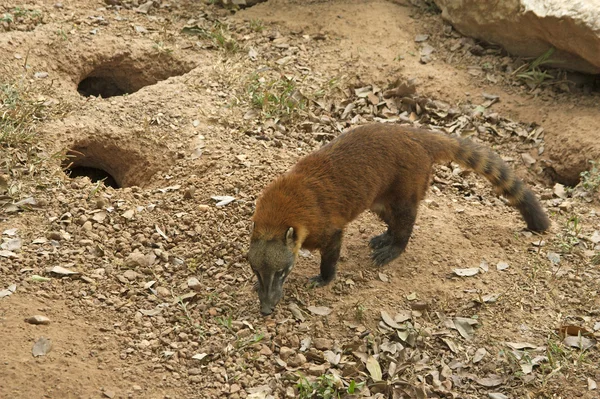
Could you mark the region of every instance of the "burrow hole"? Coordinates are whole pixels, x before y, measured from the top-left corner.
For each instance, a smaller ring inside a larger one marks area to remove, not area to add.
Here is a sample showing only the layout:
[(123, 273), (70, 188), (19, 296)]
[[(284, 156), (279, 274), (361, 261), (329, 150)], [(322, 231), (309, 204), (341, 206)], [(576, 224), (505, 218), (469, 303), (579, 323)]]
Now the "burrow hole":
[(107, 61), (95, 67), (90, 71), (84, 74), (77, 87), (78, 92), (83, 96), (87, 97), (92, 96), (105, 98), (134, 93), (146, 86), (155, 84), (170, 77), (185, 74), (193, 68), (191, 64), (177, 60), (171, 57), (158, 57), (154, 55), (138, 59), (119, 57)]
[(68, 177), (75, 178), (86, 176), (94, 183), (101, 182), (107, 187), (120, 188), (134, 186), (144, 186), (159, 168), (151, 163), (149, 157), (144, 155), (138, 150), (140, 146), (128, 147), (119, 146), (115, 140), (108, 139), (96, 140), (82, 140), (70, 147), (62, 164), (62, 168)]

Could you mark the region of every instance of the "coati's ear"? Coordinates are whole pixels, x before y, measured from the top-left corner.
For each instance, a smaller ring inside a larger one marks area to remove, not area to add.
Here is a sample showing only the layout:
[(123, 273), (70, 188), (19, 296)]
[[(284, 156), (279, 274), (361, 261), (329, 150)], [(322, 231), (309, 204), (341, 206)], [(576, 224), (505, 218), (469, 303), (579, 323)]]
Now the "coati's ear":
[(295, 245), (294, 232), (294, 228), (290, 226), (286, 233), (286, 243), (288, 247), (293, 248)]

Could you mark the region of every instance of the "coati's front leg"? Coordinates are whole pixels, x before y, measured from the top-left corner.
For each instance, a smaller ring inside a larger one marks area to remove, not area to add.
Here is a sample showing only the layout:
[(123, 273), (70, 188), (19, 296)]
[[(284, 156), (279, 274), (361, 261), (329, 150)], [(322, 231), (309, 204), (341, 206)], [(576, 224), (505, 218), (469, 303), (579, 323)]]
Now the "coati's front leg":
[[(382, 235), (389, 234), (388, 238), (385, 238), (390, 241), (384, 245), (374, 249), (372, 253), (372, 259), (377, 266), (382, 266), (392, 261), (404, 252), (410, 238), (416, 218), (418, 203), (411, 202), (391, 205), (390, 210), (391, 214), (389, 218), (388, 231)], [(378, 236), (371, 239), (378, 239)]]
[(318, 287), (324, 286), (330, 283), (335, 277), (337, 263), (339, 259), (341, 249), (342, 235), (343, 234), (341, 230), (337, 230), (330, 236), (320, 250), (321, 257), (320, 274), (311, 278), (310, 281)]

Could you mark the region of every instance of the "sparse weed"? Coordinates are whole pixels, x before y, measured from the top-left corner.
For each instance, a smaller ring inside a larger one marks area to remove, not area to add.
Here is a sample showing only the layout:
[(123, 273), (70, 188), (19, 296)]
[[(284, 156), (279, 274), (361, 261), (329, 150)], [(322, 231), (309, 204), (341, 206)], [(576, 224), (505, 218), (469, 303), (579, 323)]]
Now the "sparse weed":
[(529, 87), (533, 89), (539, 86), (548, 80), (555, 79), (555, 76), (542, 69), (543, 66), (552, 63), (556, 63), (559, 61), (551, 60), (550, 58), (556, 49), (552, 47), (530, 63), (522, 66), (513, 73), (516, 77), (526, 83)]
[(183, 28), (182, 32), (192, 35), (196, 35), (211, 40), (214, 46), (223, 50), (229, 53), (237, 53), (241, 48), (239, 44), (232, 36), (227, 25), (217, 21), (209, 29), (201, 26), (188, 26)]
[(361, 303), (357, 303), (354, 308), (355, 308), (355, 319), (358, 321), (363, 321), (364, 317), (364, 313), (365, 309), (364, 305)]
[(298, 111), (303, 109), (307, 106), (307, 101), (298, 88), (295, 80), (282, 76), (276, 79), (268, 80), (257, 75), (253, 75), (247, 88), (251, 103), (254, 108), (260, 110), (265, 118), (293, 118)]
[(364, 382), (358, 383), (352, 379), (345, 390), (341, 380), (330, 374), (325, 374), (318, 377), (314, 381), (310, 381), (300, 373), (296, 387), (298, 390), (298, 399), (305, 399), (311, 398), (320, 399), (336, 399), (341, 397), (346, 394), (355, 394), (364, 384)]
[(262, 341), (264, 338), (264, 334), (262, 333), (257, 333), (259, 334), (254, 334), (249, 340), (243, 341), (237, 340), (236, 345), (237, 349), (241, 349), (247, 346), (255, 344)]
[(169, 47), (166, 46), (164, 42), (160, 41), (157, 41), (152, 47), (159, 53), (167, 55), (172, 55), (173, 51), (173, 49)]
[(3, 14), (0, 18), (0, 23), (3, 23), (4, 29), (9, 31), (13, 29), (15, 24), (20, 24), (32, 26), (35, 26), (42, 23), (42, 18), (43, 16), (40, 10), (32, 10), (20, 7), (16, 7), (8, 12)]
[(29, 143), (35, 135), (35, 130), (33, 124), (36, 120), (41, 120), (45, 118), (43, 103), (29, 98), (25, 85), (24, 80), (15, 84), (4, 84), (0, 85), (0, 147), (15, 147), (24, 144)]
[(183, 298), (179, 297), (176, 299), (178, 300), (178, 304), (182, 312), (183, 310), (185, 323), (190, 327), (197, 331), (198, 335), (200, 338), (204, 338), (205, 334), (205, 332), (201, 325), (197, 324), (195, 324), (191, 315), (188, 310), (187, 305), (182, 299)]
[(255, 32), (261, 32), (263, 31), (265, 27), (262, 20), (258, 19), (254, 19), (250, 21), (250, 28)]
[(579, 243), (579, 239), (578, 236), (582, 229), (581, 220), (580, 216), (576, 215), (572, 215), (567, 221), (564, 228), (562, 232), (557, 235), (558, 243), (559, 250), (564, 254), (568, 254), (573, 252), (575, 248)]
[(580, 173), (580, 181), (579, 185), (584, 188), (587, 192), (593, 193), (597, 192), (600, 187), (600, 169), (596, 161), (589, 161), (592, 167), (588, 170)]
[(223, 317), (216, 317), (215, 319), (218, 323), (224, 327), (229, 330), (232, 330), (232, 317), (230, 314), (227, 318)]

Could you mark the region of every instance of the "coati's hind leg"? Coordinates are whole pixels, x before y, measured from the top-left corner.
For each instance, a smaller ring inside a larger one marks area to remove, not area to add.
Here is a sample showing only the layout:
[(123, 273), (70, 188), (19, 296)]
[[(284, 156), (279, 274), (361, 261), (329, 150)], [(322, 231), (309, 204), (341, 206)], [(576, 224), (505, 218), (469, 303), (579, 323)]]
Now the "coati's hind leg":
[(390, 206), (390, 220), (388, 226), (388, 230), (384, 235), (389, 235), (384, 239), (390, 241), (385, 245), (374, 249), (372, 253), (372, 259), (377, 266), (382, 266), (390, 262), (399, 256), (405, 250), (412, 232), (417, 213), (418, 201), (401, 201)]
[(321, 257), (320, 274), (311, 278), (310, 281), (319, 287), (329, 284), (335, 277), (337, 263), (340, 255), (342, 238), (342, 230), (337, 230), (330, 236), (325, 244), (320, 250)]

